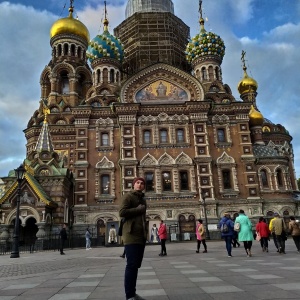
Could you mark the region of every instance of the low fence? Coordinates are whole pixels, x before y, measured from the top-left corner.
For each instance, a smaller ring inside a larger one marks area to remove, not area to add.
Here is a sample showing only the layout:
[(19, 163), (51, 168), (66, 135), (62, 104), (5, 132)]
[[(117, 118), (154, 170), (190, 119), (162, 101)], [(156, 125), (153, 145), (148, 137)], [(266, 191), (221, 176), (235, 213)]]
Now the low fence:
[[(20, 239), (19, 244), (19, 249), (20, 253), (30, 253), (40, 251), (59, 251), (60, 245), (60, 238), (59, 234), (50, 234), (52, 235), (47, 235), (40, 237), (34, 241), (32, 240)], [(86, 242), (85, 236), (73, 234), (68, 234), (68, 240), (64, 244), (64, 248), (67, 249), (81, 248), (85, 248)], [(9, 240), (0, 244), (0, 255), (10, 254), (12, 250), (12, 236)], [(91, 243), (92, 247), (101, 247), (105, 246), (105, 239), (104, 235), (99, 237), (95, 237), (91, 238)]]

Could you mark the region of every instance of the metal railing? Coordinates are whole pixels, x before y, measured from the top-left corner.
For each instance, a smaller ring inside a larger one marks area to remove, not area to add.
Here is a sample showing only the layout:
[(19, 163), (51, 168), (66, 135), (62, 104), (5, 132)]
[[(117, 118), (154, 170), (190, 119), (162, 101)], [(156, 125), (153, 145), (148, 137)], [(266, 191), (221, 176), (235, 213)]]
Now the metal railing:
[[(44, 251), (59, 251), (60, 245), (60, 238), (59, 234), (48, 234), (44, 236), (40, 236), (38, 239), (32, 240), (34, 239), (21, 239), (19, 243), (19, 249), (20, 253), (30, 253)], [(77, 234), (69, 234), (66, 242), (65, 240), (64, 247), (66, 249), (85, 248), (86, 244), (85, 236)], [(10, 254), (12, 250), (12, 236), (8, 241), (0, 243), (0, 255)], [(91, 247), (101, 247), (105, 246), (105, 239), (104, 235), (99, 237), (95, 237), (91, 238)]]

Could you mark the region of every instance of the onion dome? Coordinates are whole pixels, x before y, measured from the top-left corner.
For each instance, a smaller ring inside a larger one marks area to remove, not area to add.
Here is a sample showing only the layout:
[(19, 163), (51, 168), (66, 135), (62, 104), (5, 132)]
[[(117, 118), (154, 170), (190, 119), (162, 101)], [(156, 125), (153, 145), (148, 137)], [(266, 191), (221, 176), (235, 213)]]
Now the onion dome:
[(245, 56), (246, 52), (244, 51), (242, 51), (242, 58), (243, 64), (244, 76), (242, 80), (238, 83), (238, 87), (237, 87), (240, 94), (241, 95), (245, 93), (254, 93), (257, 91), (258, 85), (255, 79), (252, 78), (248, 76), (247, 72), (247, 68), (245, 64)]
[(222, 62), (225, 52), (225, 46), (224, 42), (219, 35), (211, 32), (206, 32), (204, 25), (204, 20), (201, 16), (200, 21), (200, 27), (201, 25), (200, 33), (191, 39), (188, 44), (186, 50), (186, 58), (190, 63), (200, 57), (211, 56), (217, 56)]
[(262, 114), (258, 111), (255, 109), (253, 105), (251, 105), (251, 108), (249, 114), (249, 122), (251, 126), (262, 126), (262, 125), (264, 122), (264, 118)]
[(108, 21), (105, 17), (104, 23), (103, 21), (104, 27), (104, 31), (102, 34), (98, 35), (90, 41), (87, 52), (87, 56), (91, 62), (96, 59), (103, 58), (110, 58), (115, 59), (121, 62), (124, 56), (124, 48), (119, 39), (109, 33), (108, 28)]
[(80, 21), (73, 18), (73, 9), (72, 5), (69, 9), (69, 15), (68, 17), (57, 20), (52, 26), (50, 32), (50, 38), (52, 38), (58, 35), (63, 34), (71, 34), (79, 36), (86, 40), (88, 43), (90, 39), (89, 32), (86, 26), (81, 22)]

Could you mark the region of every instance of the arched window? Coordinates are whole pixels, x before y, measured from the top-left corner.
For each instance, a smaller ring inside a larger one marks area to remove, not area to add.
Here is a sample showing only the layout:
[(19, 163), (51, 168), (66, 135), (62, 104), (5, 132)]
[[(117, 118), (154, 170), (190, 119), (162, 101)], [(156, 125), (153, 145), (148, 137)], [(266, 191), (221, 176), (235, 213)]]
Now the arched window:
[(101, 194), (108, 195), (106, 194), (110, 194), (110, 176), (108, 175), (102, 175), (101, 178)]
[(209, 79), (210, 81), (214, 81), (214, 71), (212, 66), (209, 66), (208, 71), (209, 75)]
[(223, 188), (226, 189), (230, 189), (232, 188), (231, 183), (231, 174), (230, 170), (224, 170), (222, 171), (223, 183)]
[(177, 138), (177, 142), (181, 143), (184, 142), (184, 130), (182, 129), (177, 129), (176, 134)]
[(60, 43), (58, 46), (58, 56), (61, 56), (62, 54), (62, 46)]
[(207, 80), (208, 79), (207, 74), (206, 68), (204, 66), (201, 70), (202, 74), (202, 80)]
[(69, 80), (67, 72), (63, 72), (62, 74), (61, 72), (61, 93), (64, 94), (69, 94)]
[(188, 174), (186, 171), (181, 171), (180, 174), (180, 190), (189, 190)]
[(162, 186), (164, 191), (170, 191), (172, 190), (171, 173), (166, 171), (162, 173)]
[(81, 58), (82, 54), (82, 48), (80, 47), (79, 46), (77, 51), (78, 53), (78, 57)]
[(69, 47), (68, 44), (64, 44), (63, 50), (64, 48), (63, 53), (64, 51), (63, 55), (68, 55), (68, 51)]
[(75, 56), (75, 46), (73, 43), (71, 46), (71, 56)]
[(167, 130), (163, 129), (161, 130), (160, 131), (160, 142), (163, 143), (167, 143), (168, 141), (168, 135)]
[(277, 176), (276, 174), (277, 179), (278, 187), (282, 187), (283, 185), (282, 175), (282, 171), (280, 170), (281, 169), (277, 170)]
[(110, 82), (113, 83), (115, 82), (115, 72), (112, 68), (112, 70), (110, 70)]
[(143, 134), (143, 142), (146, 144), (150, 144), (151, 142), (151, 134), (150, 130), (145, 130)]
[(102, 133), (101, 136), (101, 146), (109, 146), (109, 137), (108, 133)]
[(217, 134), (218, 142), (226, 142), (225, 133), (225, 132), (224, 128), (218, 128), (217, 130)]
[(265, 171), (264, 169), (260, 171), (262, 184), (263, 187), (267, 187), (269, 186), (268, 183), (267, 173), (266, 170)]
[(100, 78), (101, 74), (101, 72), (98, 68), (96, 75), (96, 83), (100, 83), (101, 77)]
[(154, 173), (152, 172), (146, 172), (145, 175), (145, 181), (146, 185), (145, 188), (146, 192), (149, 192), (154, 191)]
[(219, 69), (217, 66), (215, 69), (215, 77), (218, 81), (220, 79), (219, 74)]

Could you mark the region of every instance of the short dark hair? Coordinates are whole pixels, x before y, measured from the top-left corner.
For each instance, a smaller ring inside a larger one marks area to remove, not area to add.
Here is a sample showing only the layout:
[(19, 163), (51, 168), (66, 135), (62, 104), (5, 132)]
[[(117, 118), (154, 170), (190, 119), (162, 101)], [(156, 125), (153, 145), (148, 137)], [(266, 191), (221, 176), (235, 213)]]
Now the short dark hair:
[(203, 220), (202, 219), (198, 219), (198, 221), (201, 225), (203, 222)]
[(260, 222), (264, 221), (264, 219), (265, 218), (261, 217), (259, 219)]
[(290, 215), (290, 220), (295, 220), (295, 217), (291, 216)]
[(239, 212), (240, 214), (244, 214), (245, 213), (243, 209), (240, 209)]

